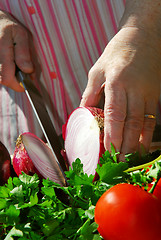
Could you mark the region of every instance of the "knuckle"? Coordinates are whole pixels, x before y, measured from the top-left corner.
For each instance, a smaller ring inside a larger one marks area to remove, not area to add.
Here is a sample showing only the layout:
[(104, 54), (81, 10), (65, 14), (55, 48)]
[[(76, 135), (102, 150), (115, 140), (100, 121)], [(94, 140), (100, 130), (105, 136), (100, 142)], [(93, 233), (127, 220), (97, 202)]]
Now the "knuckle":
[(95, 79), (97, 74), (95, 69), (94, 68), (93, 66), (89, 71), (88, 74), (88, 78), (91, 83), (93, 83)]
[(121, 109), (117, 109), (114, 105), (109, 105), (111, 106), (107, 106), (109, 107), (105, 109), (104, 112), (105, 115), (108, 122), (109, 120), (111, 121), (124, 122), (126, 117), (126, 113)]
[[(4, 26), (1, 25), (0, 28), (0, 37), (1, 45), (5, 46), (7, 42), (8, 44), (8, 41), (6, 41), (6, 36), (8, 36), (10, 34), (11, 30), (12, 27), (10, 23), (8, 23)], [(1, 51), (3, 49), (2, 47)]]
[(14, 24), (14, 35), (17, 36), (15, 35), (23, 37), (23, 39), (28, 39), (29, 37), (29, 33), (27, 29), (19, 24)]
[(96, 81), (94, 80), (98, 79), (96, 80), (101, 79), (104, 83), (105, 77), (104, 70), (100, 67), (96, 65), (98, 64), (96, 64), (89, 70), (88, 75), (88, 79), (92, 81)]
[(127, 118), (125, 122), (125, 126), (126, 128), (131, 130), (134, 131), (141, 132), (142, 130), (143, 125), (143, 121), (142, 117), (130, 117), (132, 118)]

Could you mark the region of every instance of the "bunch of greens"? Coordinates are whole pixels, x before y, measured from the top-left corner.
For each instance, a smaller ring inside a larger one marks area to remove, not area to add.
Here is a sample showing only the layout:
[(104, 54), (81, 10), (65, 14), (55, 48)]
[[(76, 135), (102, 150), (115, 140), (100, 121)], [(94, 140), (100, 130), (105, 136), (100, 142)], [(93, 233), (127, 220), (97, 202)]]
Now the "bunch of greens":
[[(98, 175), (98, 180), (93, 181), (94, 177), (93, 174), (89, 176), (83, 172), (83, 166), (81, 163), (80, 159), (77, 159), (66, 173), (69, 185), (64, 187), (61, 186), (47, 179), (40, 180), (36, 174), (34, 176), (30, 176), (23, 173), (18, 177), (9, 178), (8, 183), (0, 187), (0, 239), (10, 240), (14, 239), (25, 240), (29, 239), (32, 240), (62, 240), (60, 239), (97, 240), (102, 239), (97, 230), (97, 225), (94, 220), (94, 212), (96, 203), (102, 194), (109, 188), (118, 183), (126, 182), (146, 187), (151, 182), (156, 178), (156, 182), (160, 178), (161, 166), (160, 162), (158, 161), (161, 157), (157, 158), (157, 161), (152, 161), (152, 167), (150, 167), (145, 163), (151, 161), (161, 153), (144, 155), (141, 159), (137, 154), (133, 154), (126, 157), (126, 161), (118, 163), (117, 160), (117, 152), (116, 154), (113, 147), (112, 149), (112, 154), (106, 151), (102, 157), (96, 171)], [(137, 161), (138, 157), (140, 163), (144, 163), (139, 167), (133, 167)]]

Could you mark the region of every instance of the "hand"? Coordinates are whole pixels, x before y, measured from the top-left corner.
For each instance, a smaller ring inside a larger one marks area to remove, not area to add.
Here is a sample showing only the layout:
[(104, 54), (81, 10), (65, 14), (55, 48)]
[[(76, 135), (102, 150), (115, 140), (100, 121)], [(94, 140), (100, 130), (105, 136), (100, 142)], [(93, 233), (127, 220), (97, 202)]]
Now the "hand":
[(0, 44), (1, 48), (0, 55), (0, 83), (11, 88), (16, 91), (17, 91), (21, 92), (25, 90), (20, 86), (15, 76), (15, 66), (17, 65), (22, 71), (26, 73), (30, 73), (33, 72), (33, 65), (31, 59), (29, 43), (29, 39), (31, 36), (27, 29), (24, 27), (7, 13), (0, 11)]
[(113, 143), (117, 151), (124, 154), (133, 152), (139, 149), (140, 144), (141, 142), (147, 151), (148, 151), (151, 142), (155, 123), (154, 119), (143, 118), (145, 114), (156, 114), (156, 108), (159, 97), (160, 90), (161, 68), (161, 54), (159, 50), (159, 42), (154, 36), (149, 33), (135, 27), (126, 27), (121, 29), (109, 43), (101, 56), (89, 72), (88, 84), (82, 97), (80, 106), (96, 106), (99, 102), (103, 88), (105, 93), (105, 99), (104, 112), (105, 116), (104, 127), (105, 136), (104, 141), (106, 149), (110, 150), (110, 143)]

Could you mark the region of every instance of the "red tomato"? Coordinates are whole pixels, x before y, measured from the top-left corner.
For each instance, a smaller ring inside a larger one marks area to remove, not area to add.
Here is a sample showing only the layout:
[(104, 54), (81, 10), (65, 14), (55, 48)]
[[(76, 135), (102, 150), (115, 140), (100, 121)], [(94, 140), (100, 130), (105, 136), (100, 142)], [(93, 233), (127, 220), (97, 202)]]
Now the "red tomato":
[(154, 191), (153, 192), (153, 193), (157, 198), (161, 200), (161, 179), (160, 179), (155, 187)]
[[(154, 189), (153, 194), (154, 195), (160, 200), (161, 200), (161, 179), (160, 179)], [(151, 188), (152, 188), (154, 183), (155, 183), (155, 179), (153, 182), (148, 184), (148, 188), (147, 191), (149, 192)], [(145, 187), (141, 188), (144, 189), (144, 188)]]
[(124, 183), (116, 185), (105, 192), (98, 201), (96, 205), (95, 212), (95, 222), (99, 225), (98, 230), (105, 240), (149, 240), (153, 239), (157, 240), (161, 240), (161, 205), (160, 200), (153, 195), (141, 189), (140, 187), (129, 184)]

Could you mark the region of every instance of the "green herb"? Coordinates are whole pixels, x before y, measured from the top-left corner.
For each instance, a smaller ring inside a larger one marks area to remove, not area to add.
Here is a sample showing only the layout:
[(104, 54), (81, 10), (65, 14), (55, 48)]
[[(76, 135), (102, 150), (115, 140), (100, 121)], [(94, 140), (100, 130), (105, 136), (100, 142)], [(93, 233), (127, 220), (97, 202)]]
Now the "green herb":
[[(114, 185), (121, 182), (126, 182), (143, 186), (146, 190), (147, 184), (155, 179), (159, 179), (161, 175), (161, 162), (155, 162), (151, 168), (147, 167), (140, 170), (133, 171), (129, 171), (129, 166), (132, 167), (132, 161), (130, 162), (130, 155), (127, 157), (125, 162), (117, 163), (117, 157), (118, 153), (115, 153), (114, 148), (112, 148), (112, 154), (106, 151), (100, 160), (96, 171), (99, 176), (99, 180), (93, 181), (94, 175), (89, 176), (83, 172), (83, 166), (80, 159), (76, 159), (71, 168), (65, 173), (68, 180), (69, 186), (63, 187), (47, 179), (40, 180), (36, 174), (33, 176), (29, 176), (23, 173), (19, 177), (9, 178), (8, 183), (0, 187), (0, 239), (10, 240), (14, 239), (25, 240), (62, 240), (68, 239), (89, 240), (98, 240), (102, 239), (97, 230), (97, 225), (94, 221), (94, 212), (96, 203), (102, 194), (108, 189)], [(149, 154), (148, 156), (148, 163), (149, 161)]]

